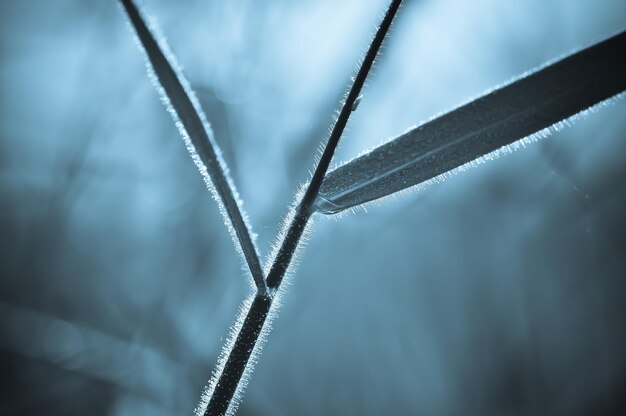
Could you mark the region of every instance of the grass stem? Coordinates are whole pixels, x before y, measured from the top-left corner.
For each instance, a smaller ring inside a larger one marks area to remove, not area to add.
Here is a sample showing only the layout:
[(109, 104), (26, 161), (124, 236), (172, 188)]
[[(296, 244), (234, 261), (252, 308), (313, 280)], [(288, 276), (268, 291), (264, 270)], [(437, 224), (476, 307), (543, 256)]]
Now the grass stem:
[(296, 213), (293, 219), (270, 270), (267, 279), (267, 287), (274, 290), (278, 289), (286, 273), (310, 217), (314, 211), (314, 205), (336, 149), (351, 114), (360, 95), (362, 88), (391, 25), (394, 17), (403, 0), (393, 0), (390, 5), (371, 43), (340, 112), (339, 116), (332, 130), (322, 155), (301, 201), (296, 209)]

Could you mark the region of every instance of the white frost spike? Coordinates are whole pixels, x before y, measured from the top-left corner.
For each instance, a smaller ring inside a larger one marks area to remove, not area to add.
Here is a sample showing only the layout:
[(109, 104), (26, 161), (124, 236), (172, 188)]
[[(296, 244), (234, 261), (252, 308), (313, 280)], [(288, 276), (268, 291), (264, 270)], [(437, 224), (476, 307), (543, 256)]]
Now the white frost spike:
[(363, 95), (361, 95), (357, 97), (357, 98), (354, 102), (351, 109), (352, 112), (356, 111), (362, 99)]
[(146, 64), (149, 76), (177, 127), (191, 156), (213, 197), (217, 202), (236, 249), (248, 266), (253, 285), (261, 294), (267, 291), (259, 259), (258, 251), (255, 245), (249, 222), (242, 208), (242, 204), (221, 154), (220, 150), (213, 138), (213, 134), (199, 103), (175, 58), (153, 19), (144, 19), (132, 0), (120, 0), (136, 34), (139, 45), (146, 55)]

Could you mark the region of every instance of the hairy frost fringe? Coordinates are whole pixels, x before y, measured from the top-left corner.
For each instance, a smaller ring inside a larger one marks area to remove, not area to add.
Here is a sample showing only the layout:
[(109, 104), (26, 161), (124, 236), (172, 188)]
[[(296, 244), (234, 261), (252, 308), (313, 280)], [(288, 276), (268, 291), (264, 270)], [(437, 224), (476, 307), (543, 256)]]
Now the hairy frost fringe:
[[(311, 218), (307, 225), (279, 288), (272, 297), (272, 304), (261, 331), (236, 390), (225, 415), (234, 415), (239, 405), (263, 348), (272, 329), (273, 323), (283, 303), (283, 297), (288, 287), (291, 283), (291, 277), (299, 263), (299, 258), (307, 244), (313, 226), (313, 218)], [(228, 338), (219, 356), (217, 365), (207, 386), (203, 391), (200, 401), (194, 410), (195, 416), (203, 416), (225, 366), (228, 358), (235, 344), (237, 337), (243, 326), (245, 319), (255, 296), (251, 295), (240, 305), (237, 319), (229, 331)], [(283, 221), (271, 251), (266, 258), (264, 269), (264, 275), (268, 273), (295, 214), (297, 204), (302, 198), (308, 184), (304, 184), (299, 190)]]
[[(213, 371), (210, 379), (202, 394), (199, 402), (194, 411), (195, 415), (199, 416), (203, 416), (212, 394), (222, 373), (227, 361), (230, 352), (234, 346), (237, 337), (243, 326), (247, 314), (253, 302), (255, 295), (249, 295), (242, 303), (239, 307), (239, 309), (235, 323), (231, 327), (226, 340), (218, 358), (218, 362)], [(238, 401), (236, 394), (232, 401)]]
[[(281, 245), (287, 234), (289, 228), (296, 213), (296, 209), (303, 197), (308, 187), (308, 182), (300, 186), (292, 203), (289, 208), (287, 213), (283, 219), (280, 229), (273, 243), (269, 254), (267, 255), (264, 266), (264, 275), (268, 274), (281, 246)], [(286, 273), (282, 281), (284, 283), (290, 273), (293, 272), (299, 263), (299, 255), (302, 254), (301, 251), (308, 241), (310, 236), (311, 226), (315, 220), (311, 217), (308, 222), (302, 235), (299, 243), (293, 256)], [(281, 288), (283, 285), (281, 282)]]
[[(573, 125), (580, 120), (583, 120), (604, 108), (614, 105), (619, 101), (626, 98), (626, 92), (623, 92), (598, 103), (571, 116), (537, 132), (486, 154), (444, 173), (405, 189), (396, 192), (381, 198), (358, 205), (331, 215), (324, 215), (327, 217), (331, 217), (337, 221), (346, 216), (352, 214), (356, 215), (362, 212), (367, 213), (367, 209), (381, 206), (391, 200), (395, 201), (402, 197), (414, 194), (423, 190), (434, 184), (442, 183), (451, 178), (461, 173), (490, 161), (515, 152), (515, 151), (526, 148), (526, 146), (547, 138), (553, 134)], [(379, 146), (376, 146), (360, 154), (356, 158), (366, 154)], [(410, 127), (407, 131), (412, 130)], [(436, 116), (432, 118), (440, 117)]]
[[(333, 110), (331, 114), (332, 120), (324, 139), (320, 143), (314, 156), (315, 166), (317, 166), (326, 147), (331, 134), (334, 129), (342, 108), (345, 104), (349, 95), (352, 85), (348, 85), (344, 93), (339, 101), (341, 108)], [(386, 33), (375, 57), (355, 103), (359, 104), (365, 94), (364, 91), (369, 85), (367, 79), (371, 78), (377, 67), (377, 63), (386, 48), (386, 44), (385, 40), (389, 37), (394, 29), (395, 23), (394, 18)], [(369, 48), (369, 46), (362, 47), (358, 58), (353, 70), (354, 75), (350, 75), (350, 80), (354, 83), (358, 73), (363, 64)], [(338, 142), (335, 152), (339, 149), (345, 137), (349, 131), (349, 120), (348, 120), (341, 138)], [(369, 36), (369, 45), (373, 42), (380, 25), (374, 25), (374, 30)], [(343, 162), (337, 163), (327, 171), (329, 172), (338, 168), (354, 159), (353, 158)], [(377, 146), (364, 150), (357, 157), (370, 152)], [(379, 19), (381, 23), (385, 16), (386, 11), (379, 13)], [(401, 3), (398, 9), (398, 15), (405, 3)], [(385, 141), (380, 143), (379, 146), (391, 140), (391, 138)], [(352, 112), (356, 111), (357, 107), (353, 107)], [(309, 177), (314, 175), (309, 170)]]
[[(131, 22), (125, 10), (120, 6), (137, 45), (144, 55), (144, 61), (149, 79), (157, 91), (161, 101), (172, 118), (194, 163), (202, 176), (207, 188), (216, 202), (232, 240), (241, 262), (240, 266), (253, 290), (256, 292), (256, 285), (246, 259), (240, 242), (221, 197), (215, 187), (206, 166), (200, 157), (190, 137), (159, 80), (149, 59), (148, 55)], [(257, 234), (253, 232), (247, 213), (243, 208), (243, 203), (231, 177), (229, 169), (224, 161), (220, 147), (215, 143), (213, 131), (196, 96), (183, 72), (183, 67), (179, 64), (158, 24), (156, 18), (149, 14), (141, 7), (137, 6), (139, 13), (143, 16), (147, 26), (176, 75), (199, 117), (215, 152), (217, 161), (233, 194), (234, 199), (238, 207), (245, 225), (249, 232), (252, 243), (256, 245)]]
[[(237, 319), (229, 331), (226, 343), (225, 343), (219, 356), (218, 361), (207, 386), (202, 393), (200, 401), (194, 410), (195, 416), (203, 416), (225, 366), (229, 356), (235, 344), (237, 337), (243, 326), (246, 317), (254, 299), (255, 295), (250, 295), (240, 305)], [(278, 293), (273, 299), (271, 306), (260, 333), (247, 363), (243, 374), (232, 398), (225, 415), (230, 416), (235, 414), (239, 406), (246, 388), (259, 358), (263, 348), (272, 329), (273, 321), (277, 315), (278, 309), (282, 306), (281, 297)]]
[[(325, 136), (318, 146), (314, 158), (314, 169), (319, 163), (332, 133), (338, 120), (341, 110), (347, 101), (352, 85), (348, 85), (342, 96), (339, 100), (340, 108), (332, 111), (331, 116), (332, 122), (328, 128)], [(377, 62), (382, 54), (386, 44), (385, 40), (389, 37), (394, 27), (394, 20), (390, 26), (386, 33), (375, 57), (372, 63), (372, 66), (365, 81), (364, 81), (357, 100), (357, 107), (364, 95), (363, 91), (368, 87), (367, 78), (370, 78), (377, 66)], [(353, 75), (350, 76), (350, 80), (354, 83), (358, 73), (363, 64), (370, 46), (362, 47), (358, 58), (353, 70)], [(339, 149), (349, 129), (349, 120), (348, 120), (341, 138), (338, 142), (335, 151)], [(373, 33), (369, 34), (370, 45), (375, 37), (380, 25), (375, 25)], [(386, 13), (384, 11), (379, 14), (379, 20), (382, 21)], [(351, 159), (346, 162), (340, 164), (336, 164), (331, 171), (350, 161)], [(308, 175), (312, 178), (313, 174), (310, 170)], [(403, 8), (403, 2), (398, 8)], [(372, 151), (372, 147), (365, 152)], [(357, 109), (353, 106), (352, 111)]]

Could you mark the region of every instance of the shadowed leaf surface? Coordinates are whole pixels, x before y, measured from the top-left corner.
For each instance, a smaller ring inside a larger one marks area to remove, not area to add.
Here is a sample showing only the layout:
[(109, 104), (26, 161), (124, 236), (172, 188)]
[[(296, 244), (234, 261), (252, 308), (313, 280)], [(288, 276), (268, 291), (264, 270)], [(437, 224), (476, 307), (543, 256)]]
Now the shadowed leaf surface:
[[(316, 205), (318, 211), (331, 214), (383, 197), (429, 180), (528, 136), (548, 128), (600, 102), (620, 93), (626, 88), (626, 31), (537, 71), (422, 125), (330, 172), (324, 180)], [(504, 148), (509, 152), (515, 148)]]

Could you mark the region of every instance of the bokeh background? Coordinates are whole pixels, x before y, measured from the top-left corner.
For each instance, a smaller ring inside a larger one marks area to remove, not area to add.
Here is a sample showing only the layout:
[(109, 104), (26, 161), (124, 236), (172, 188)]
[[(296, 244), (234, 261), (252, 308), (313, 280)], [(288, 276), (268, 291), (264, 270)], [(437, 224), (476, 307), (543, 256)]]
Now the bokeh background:
[[(446, 182), (339, 219), (319, 218), (239, 411), (240, 415), (538, 415), (619, 414), (625, 410), (626, 368), (625, 306), (626, 104), (623, 98), (527, 149), (456, 176)], [(251, 292), (221, 217), (146, 74), (143, 58), (115, 1), (27, 0), (0, 4), (0, 415), (190, 415), (210, 374), (240, 303)], [(266, 255), (296, 189), (308, 178), (313, 159), (356, 64), (386, 6), (386, 1), (174, 1), (142, 0), (142, 4), (158, 21), (208, 115)], [(338, 162), (541, 64), (626, 29), (626, 3), (620, 0), (497, 1), (413, 0), (404, 5), (337, 156)]]

